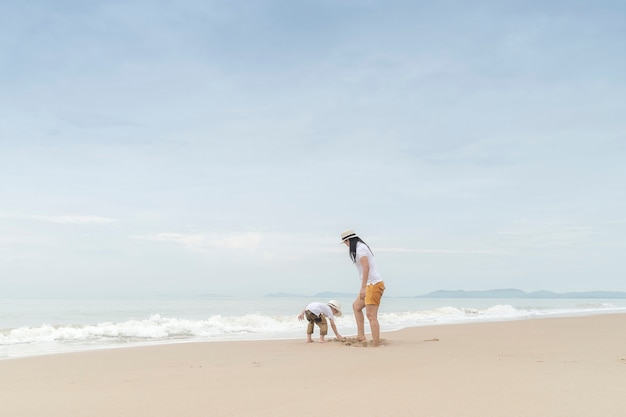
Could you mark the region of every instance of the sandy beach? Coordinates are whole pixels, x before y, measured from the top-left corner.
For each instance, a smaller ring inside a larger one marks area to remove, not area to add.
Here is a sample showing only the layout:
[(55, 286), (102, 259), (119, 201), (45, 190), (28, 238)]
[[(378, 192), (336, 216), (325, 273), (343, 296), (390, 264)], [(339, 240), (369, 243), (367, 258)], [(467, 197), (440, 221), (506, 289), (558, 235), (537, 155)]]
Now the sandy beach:
[(195, 417), (199, 416), (280, 417), (332, 415), (337, 416), (516, 417), (622, 417), (626, 411), (626, 314), (421, 327), (383, 334), (386, 346), (375, 348), (337, 342), (306, 344), (303, 340), (193, 343), (105, 350), (0, 361), (0, 388), (3, 416), (12, 417)]

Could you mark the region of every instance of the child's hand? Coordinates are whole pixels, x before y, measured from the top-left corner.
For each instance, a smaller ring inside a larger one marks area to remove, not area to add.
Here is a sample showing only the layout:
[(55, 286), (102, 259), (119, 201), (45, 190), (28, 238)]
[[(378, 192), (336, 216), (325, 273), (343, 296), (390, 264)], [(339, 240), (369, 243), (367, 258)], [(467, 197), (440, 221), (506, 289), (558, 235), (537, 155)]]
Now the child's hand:
[(298, 316), (298, 320), (302, 321), (304, 318), (304, 313), (302, 313)]

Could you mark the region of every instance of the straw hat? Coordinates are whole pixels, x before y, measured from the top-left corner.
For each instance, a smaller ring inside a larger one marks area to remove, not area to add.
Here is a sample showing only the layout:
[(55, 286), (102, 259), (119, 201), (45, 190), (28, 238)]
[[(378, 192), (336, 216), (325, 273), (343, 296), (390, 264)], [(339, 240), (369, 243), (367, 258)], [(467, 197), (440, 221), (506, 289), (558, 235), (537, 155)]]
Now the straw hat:
[(330, 307), (331, 307), (338, 311), (336, 312), (338, 313), (334, 314), (335, 316), (340, 317), (342, 316), (341, 308), (341, 304), (337, 301), (335, 300), (331, 300), (326, 304)]
[(348, 229), (341, 233), (341, 241), (342, 243), (351, 238), (357, 237), (357, 235), (352, 229)]

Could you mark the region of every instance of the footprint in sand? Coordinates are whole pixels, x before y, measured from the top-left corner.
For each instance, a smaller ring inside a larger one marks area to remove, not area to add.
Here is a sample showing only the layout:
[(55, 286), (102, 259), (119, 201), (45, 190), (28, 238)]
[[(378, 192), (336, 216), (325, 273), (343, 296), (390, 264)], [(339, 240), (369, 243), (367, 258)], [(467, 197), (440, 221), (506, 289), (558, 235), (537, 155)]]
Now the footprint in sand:
[[(346, 337), (344, 341), (340, 342), (346, 346), (361, 347), (372, 347), (374, 342), (370, 341), (361, 341), (354, 337)], [(385, 346), (389, 344), (389, 342), (385, 339), (381, 339), (380, 342), (380, 346)]]

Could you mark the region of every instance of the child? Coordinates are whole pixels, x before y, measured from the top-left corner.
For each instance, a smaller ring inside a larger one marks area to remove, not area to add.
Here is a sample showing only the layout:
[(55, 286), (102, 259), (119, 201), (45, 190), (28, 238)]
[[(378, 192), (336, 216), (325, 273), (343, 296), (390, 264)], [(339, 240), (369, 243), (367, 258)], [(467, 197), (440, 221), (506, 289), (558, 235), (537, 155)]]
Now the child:
[(317, 324), (320, 329), (320, 342), (323, 343), (328, 330), (326, 318), (329, 319), (333, 331), (339, 341), (343, 341), (344, 339), (338, 332), (334, 322), (334, 317), (342, 317), (341, 306), (336, 300), (331, 300), (326, 304), (319, 302), (313, 302), (307, 305), (298, 318), (301, 322), (305, 316), (308, 322), (307, 333), (307, 342), (312, 342), (312, 336), (314, 329), (314, 325)]

